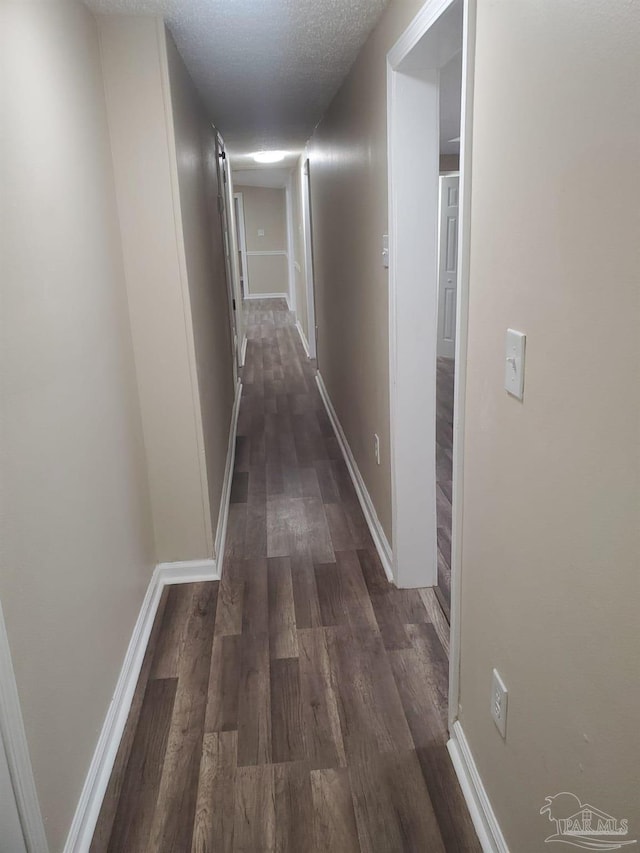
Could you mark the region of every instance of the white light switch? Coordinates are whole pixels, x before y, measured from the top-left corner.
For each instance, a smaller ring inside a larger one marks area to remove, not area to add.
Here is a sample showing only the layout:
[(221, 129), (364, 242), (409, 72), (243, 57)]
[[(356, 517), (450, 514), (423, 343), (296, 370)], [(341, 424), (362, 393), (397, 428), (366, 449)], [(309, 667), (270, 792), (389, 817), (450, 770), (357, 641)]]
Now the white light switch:
[(494, 668), (492, 672), (491, 701), (491, 715), (502, 737), (506, 739), (507, 708), (508, 702), (508, 691), (498, 671)]
[(524, 384), (525, 348), (526, 335), (518, 331), (508, 329), (506, 335), (505, 386), (506, 391), (518, 399), (523, 400)]
[(258, 229), (257, 233), (258, 235), (258, 237), (264, 237), (265, 233), (264, 229)]

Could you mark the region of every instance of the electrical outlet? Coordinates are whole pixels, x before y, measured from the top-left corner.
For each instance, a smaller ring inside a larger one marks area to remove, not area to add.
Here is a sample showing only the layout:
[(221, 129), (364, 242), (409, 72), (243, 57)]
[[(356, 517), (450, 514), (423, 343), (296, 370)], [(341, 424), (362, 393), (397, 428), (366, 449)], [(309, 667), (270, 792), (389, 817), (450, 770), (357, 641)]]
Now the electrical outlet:
[(507, 706), (508, 702), (508, 691), (498, 671), (494, 668), (492, 674), (491, 701), (491, 716), (502, 737), (506, 739)]
[(374, 453), (377, 465), (380, 465), (380, 440), (378, 435), (374, 433)]

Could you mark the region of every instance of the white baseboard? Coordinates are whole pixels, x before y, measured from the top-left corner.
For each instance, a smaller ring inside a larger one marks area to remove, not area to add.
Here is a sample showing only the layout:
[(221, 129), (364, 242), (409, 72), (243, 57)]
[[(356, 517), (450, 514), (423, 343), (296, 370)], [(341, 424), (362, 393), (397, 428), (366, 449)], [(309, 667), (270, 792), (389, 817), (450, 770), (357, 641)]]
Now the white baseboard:
[(243, 367), (246, 361), (246, 353), (248, 341), (246, 334), (245, 335), (241, 347), (241, 353), (240, 358), (241, 362), (239, 366)]
[(264, 293), (246, 294), (244, 297), (245, 300), (274, 299), (285, 299), (289, 305), (289, 296), (287, 292), (273, 292), (271, 293)]
[(151, 631), (164, 586), (174, 584), (215, 580), (219, 578), (215, 561), (207, 559), (198, 561), (183, 561), (168, 563), (159, 563), (155, 568), (138, 616), (110, 706), (99, 738), (64, 849), (64, 853), (86, 853), (89, 849), (100, 810), (129, 713)]
[(200, 560), (167, 562), (157, 564), (156, 569), (162, 586), (180, 583), (192, 583), (204, 581), (216, 580), (220, 578), (216, 560), (212, 559), (204, 559)]
[[(89, 848), (127, 719), (138, 680), (153, 623), (164, 586), (172, 584), (219, 580), (222, 566), (235, 452), (236, 432), (242, 385), (238, 382), (231, 421), (225, 472), (215, 544), (217, 559), (208, 559), (159, 563), (155, 568), (137, 619), (125, 658), (80, 798), (63, 853), (86, 853)], [(33, 847), (39, 853), (45, 853), (46, 847)]]
[(94, 831), (128, 715), (164, 584), (163, 576), (168, 573), (166, 567), (174, 564), (159, 564), (154, 571), (139, 613), (116, 686), (90, 766), (64, 849), (64, 853), (86, 853), (89, 849)]
[(340, 445), (364, 515), (383, 567), (390, 582), (394, 582), (392, 567), (392, 551), (376, 512), (372, 501), (347, 440), (321, 376), (317, 371), (316, 381), (328, 415), (331, 421)]
[(298, 331), (302, 344), (304, 351), (308, 359), (310, 357), (309, 348), (308, 342), (301, 325), (300, 321), (296, 321), (296, 327)]
[(460, 721), (456, 720), (451, 730), (451, 737), (447, 745), (458, 779), (482, 848), (483, 853), (510, 853), (479, 774)]
[(30, 853), (49, 853), (33, 772), (11, 657), (9, 642), (1, 606), (0, 607), (0, 737), (3, 742), (21, 824), (26, 846)]
[(219, 514), (215, 540), (215, 551), (218, 577), (222, 576), (224, 551), (229, 511), (230, 496), (233, 477), (238, 419), (242, 392), (242, 383), (238, 380), (230, 426), (225, 472), (221, 497)]

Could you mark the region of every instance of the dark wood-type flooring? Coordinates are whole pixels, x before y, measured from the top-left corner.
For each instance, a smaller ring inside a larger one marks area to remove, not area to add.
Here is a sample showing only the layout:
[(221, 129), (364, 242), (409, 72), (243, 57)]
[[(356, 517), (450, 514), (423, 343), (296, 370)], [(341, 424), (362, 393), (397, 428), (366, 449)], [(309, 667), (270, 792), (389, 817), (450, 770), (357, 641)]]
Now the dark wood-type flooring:
[(451, 588), (451, 538), (452, 516), (452, 463), (454, 396), (454, 373), (455, 363), (453, 359), (437, 358), (436, 426), (436, 482), (438, 566), (438, 584), (435, 590), (447, 619), (450, 620)]
[(152, 851), (243, 853), (332, 853), (410, 851), (480, 851), (446, 748), (448, 628), (431, 590), (399, 590), (389, 584), (380, 565), (347, 470), (315, 385), (313, 367), (306, 359), (285, 304), (272, 300), (249, 303), (249, 336), (223, 576), (222, 581), (172, 586), (164, 590), (131, 710), (92, 842), (92, 853)]

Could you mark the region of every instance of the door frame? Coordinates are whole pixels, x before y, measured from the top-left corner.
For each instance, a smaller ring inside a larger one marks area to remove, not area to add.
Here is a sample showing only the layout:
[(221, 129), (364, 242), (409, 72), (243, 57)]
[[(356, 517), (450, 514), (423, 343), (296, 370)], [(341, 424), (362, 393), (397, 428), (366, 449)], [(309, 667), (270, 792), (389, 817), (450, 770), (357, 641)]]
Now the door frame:
[(232, 346), (234, 386), (238, 384), (238, 372), (241, 365), (242, 347), (240, 321), (241, 302), (237, 292), (239, 284), (236, 280), (237, 260), (234, 256), (236, 249), (234, 236), (235, 232), (234, 227), (233, 191), (231, 177), (231, 171), (228, 165), (224, 142), (220, 134), (216, 129), (216, 159), (218, 183), (218, 209), (222, 234), (222, 245), (224, 257), (225, 277), (227, 286), (230, 327)]
[[(457, 170), (439, 174), (439, 224), (438, 245), (439, 249), (438, 256), (438, 303), (437, 307), (438, 313), (438, 336), (437, 345), (438, 349), (444, 345), (444, 333), (445, 313), (445, 304), (441, 298), (442, 294), (442, 289), (443, 237), (442, 222), (443, 218), (442, 214), (444, 202), (444, 193), (443, 191), (444, 183), (447, 179), (458, 178), (458, 198), (459, 194), (460, 174)], [(437, 353), (438, 358), (442, 357), (451, 359), (455, 359), (455, 339), (453, 342), (453, 355), (445, 355), (439, 351)], [(457, 302), (458, 271), (456, 266), (455, 276), (456, 278), (455, 288), (456, 302)], [(456, 234), (456, 240), (459, 238)], [(457, 206), (459, 211), (459, 203)]]
[[(451, 619), (449, 681), (449, 728), (458, 719), (459, 697), (465, 398), (468, 329), (472, 119), (477, 0), (428, 0), (387, 56), (387, 107), (390, 270), (389, 275), (389, 345), (394, 579), (399, 586), (434, 585), (437, 580), (437, 530), (435, 496), (435, 416), (438, 276), (437, 271), (437, 222), (438, 214), (439, 142), (438, 71), (445, 62), (437, 39), (445, 39), (449, 17), (462, 11), (462, 60), (458, 272), (452, 490)], [(416, 379), (424, 385), (416, 404)], [(427, 553), (429, 561), (426, 572), (418, 571)], [(423, 535), (414, 536), (410, 524), (417, 524)], [(406, 512), (408, 520), (398, 527), (399, 515)], [(432, 314), (415, 314), (425, 304)], [(432, 230), (425, 242), (425, 220)], [(431, 149), (425, 158), (425, 133)], [(425, 507), (425, 482), (428, 494)], [(430, 315), (433, 322), (423, 322)], [(411, 359), (422, 358), (417, 364)]]
[(9, 643), (1, 603), (0, 605), (0, 737), (3, 743), (15, 798), (15, 802), (26, 847), (32, 853), (49, 853), (33, 772), (12, 661)]
[(317, 359), (317, 333), (315, 315), (315, 296), (313, 258), (313, 247), (312, 224), (310, 169), (310, 162), (306, 151), (302, 167), (301, 179), (302, 191), (302, 211), (305, 259), (305, 279), (307, 299), (308, 339), (309, 359)]
[(297, 312), (297, 303), (295, 283), (295, 278), (294, 255), (295, 254), (294, 243), (293, 209), (292, 200), (292, 177), (290, 176), (284, 188), (285, 194), (285, 208), (287, 240), (287, 260), (288, 282), (288, 298), (287, 298), (289, 310), (295, 313)]
[(240, 284), (243, 299), (249, 292), (249, 284), (247, 256), (244, 212), (243, 193), (241, 192), (234, 192), (233, 197), (238, 203), (238, 209), (239, 215), (237, 218), (236, 226), (237, 230), (239, 247), (242, 258), (243, 272), (242, 280)]

